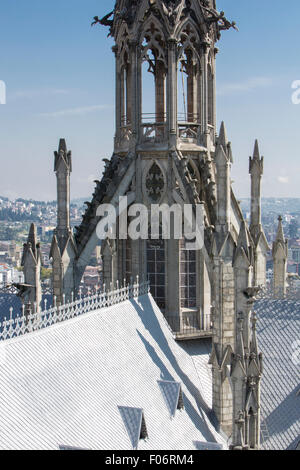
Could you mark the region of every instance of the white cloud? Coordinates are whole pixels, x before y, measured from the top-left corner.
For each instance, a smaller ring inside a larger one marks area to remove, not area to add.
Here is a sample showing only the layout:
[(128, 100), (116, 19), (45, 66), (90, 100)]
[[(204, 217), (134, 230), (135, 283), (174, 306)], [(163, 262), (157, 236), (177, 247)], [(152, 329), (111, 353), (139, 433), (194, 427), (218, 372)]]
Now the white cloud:
[(251, 91), (258, 88), (266, 88), (272, 84), (272, 79), (267, 77), (254, 77), (249, 79), (242, 82), (229, 83), (222, 85), (220, 85), (218, 91), (218, 95), (230, 95), (236, 93), (250, 92)]
[(277, 179), (279, 183), (284, 184), (288, 184), (289, 182), (289, 177), (281, 176), (280, 175)]
[(78, 177), (76, 178), (76, 182), (80, 184), (90, 184), (94, 183), (94, 182), (97, 178), (97, 176), (92, 174), (91, 175), (82, 177)]
[(67, 95), (72, 91), (67, 89), (46, 88), (44, 89), (35, 89), (19, 90), (11, 93), (10, 96), (10, 100), (25, 99), (32, 99), (44, 96), (52, 96)]
[(72, 108), (71, 108), (58, 111), (46, 113), (40, 113), (39, 116), (48, 117), (54, 117), (52, 118), (68, 116), (84, 115), (93, 112), (106, 109), (111, 109), (112, 107), (113, 106), (101, 105), (94, 105), (92, 106)]

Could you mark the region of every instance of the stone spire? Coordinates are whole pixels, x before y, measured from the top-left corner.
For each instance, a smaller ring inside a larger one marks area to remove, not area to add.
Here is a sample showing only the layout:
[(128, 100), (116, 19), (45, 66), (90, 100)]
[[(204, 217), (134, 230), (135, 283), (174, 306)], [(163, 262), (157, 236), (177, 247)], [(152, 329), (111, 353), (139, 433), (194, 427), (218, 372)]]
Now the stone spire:
[(259, 149), (258, 140), (256, 140), (254, 148), (253, 157), (249, 157), (249, 173), (251, 176), (251, 209), (250, 232), (255, 239), (262, 230), (261, 225), (261, 180), (263, 173), (264, 162), (264, 158), (260, 157), (260, 153)]
[(280, 217), (279, 215), (278, 220), (278, 226), (276, 240), (278, 242), (285, 243), (286, 241), (284, 235), (282, 220), (283, 220), (281, 215)]
[(76, 247), (70, 225), (70, 174), (72, 170), (72, 163), (71, 152), (68, 151), (65, 139), (60, 139), (58, 151), (54, 153), (55, 158), (54, 165), (54, 169), (57, 179), (57, 226), (54, 232), (50, 253), (52, 259), (53, 271), (53, 291), (59, 305), (63, 302), (63, 296), (65, 296), (66, 300), (70, 300), (75, 288), (75, 283), (74, 262), (76, 254)]
[(254, 273), (255, 285), (266, 285), (266, 261), (267, 253), (269, 250), (269, 246), (262, 228), (261, 219), (261, 181), (263, 174), (264, 162), (264, 158), (260, 156), (258, 141), (256, 139), (254, 147), (253, 156), (249, 158), (249, 172), (251, 176), (251, 208), (250, 231), (254, 244)]
[(24, 278), (26, 287), (22, 300), (26, 306), (26, 310), (39, 311), (42, 297), (41, 290), (41, 284), (40, 273), (42, 264), (41, 259), (40, 245), (37, 241), (36, 225), (31, 224), (27, 242), (23, 247), (22, 264), (21, 262), (24, 272)]
[(231, 165), (232, 159), (231, 146), (227, 138), (227, 134), (224, 122), (222, 121), (216, 150), (215, 160), (217, 169), (217, 190), (218, 212), (218, 219), (217, 223), (218, 229), (226, 233), (230, 230), (230, 215), (231, 209), (230, 205), (231, 201)]
[(224, 121), (221, 122), (221, 123), (219, 135), (218, 142), (219, 145), (222, 145), (224, 150), (226, 151), (228, 143), (227, 132)]
[(274, 290), (276, 295), (285, 295), (286, 291), (287, 266), (288, 250), (288, 242), (285, 238), (283, 230), (282, 219), (279, 215), (278, 222), (278, 226), (276, 239), (273, 243), (273, 248), (272, 252), (274, 265)]
[(247, 261), (247, 264), (251, 265), (252, 259), (252, 248), (248, 231), (246, 224), (247, 223), (243, 220), (241, 224), (237, 245), (235, 259), (236, 260), (238, 256), (242, 254), (246, 257)]
[(64, 239), (68, 237), (70, 229), (70, 174), (72, 170), (72, 163), (71, 152), (68, 152), (65, 139), (60, 139), (58, 151), (54, 153), (55, 156), (54, 169), (57, 179), (57, 234), (59, 243), (64, 243)]

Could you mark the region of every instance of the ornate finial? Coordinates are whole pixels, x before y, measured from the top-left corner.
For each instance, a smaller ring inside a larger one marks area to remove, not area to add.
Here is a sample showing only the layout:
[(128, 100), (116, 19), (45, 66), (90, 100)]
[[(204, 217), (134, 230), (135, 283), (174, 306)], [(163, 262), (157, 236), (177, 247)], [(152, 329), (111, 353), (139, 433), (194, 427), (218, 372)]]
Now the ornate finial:
[(236, 25), (236, 22), (232, 21), (232, 22), (228, 21), (225, 15), (224, 11), (218, 12), (215, 8), (211, 7), (210, 8), (208, 4), (200, 6), (203, 12), (204, 10), (205, 14), (205, 19), (206, 23), (210, 26), (210, 25), (215, 24), (217, 27), (218, 32), (220, 35), (220, 31), (224, 30), (228, 30), (232, 28), (236, 30), (237, 31), (239, 31)]
[(283, 228), (283, 223), (282, 225), (283, 219), (281, 215), (279, 215), (278, 218), (278, 228), (277, 232), (276, 241), (286, 242), (285, 241), (285, 240)]

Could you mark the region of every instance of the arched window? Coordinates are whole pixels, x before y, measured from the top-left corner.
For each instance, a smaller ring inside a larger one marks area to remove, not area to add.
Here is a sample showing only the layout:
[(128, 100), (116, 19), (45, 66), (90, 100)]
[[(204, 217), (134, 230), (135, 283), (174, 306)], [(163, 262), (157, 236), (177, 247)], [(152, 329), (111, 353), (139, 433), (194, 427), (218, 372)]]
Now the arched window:
[(180, 282), (181, 304), (182, 308), (197, 308), (197, 291), (196, 287), (197, 283), (196, 264), (196, 251), (187, 248), (187, 242), (185, 238), (180, 241)]
[(183, 52), (179, 63), (178, 95), (178, 121), (188, 122), (193, 123), (198, 121), (197, 104), (197, 66), (194, 60), (193, 51), (190, 49)]
[(122, 127), (129, 126), (131, 123), (131, 71), (130, 56), (128, 38), (129, 37), (127, 29), (125, 29), (122, 34), (122, 38), (120, 42), (119, 62), (120, 72), (120, 99), (121, 125)]
[(130, 88), (131, 84), (131, 71), (130, 66), (127, 62), (121, 69), (121, 122), (122, 126), (129, 126), (131, 123), (131, 92)]
[[(166, 120), (166, 83), (167, 65), (165, 51), (166, 47), (164, 37), (155, 22), (151, 22), (146, 29), (143, 36), (142, 51), (142, 119), (145, 130), (145, 135), (148, 140), (163, 138), (164, 130), (164, 124)], [(156, 124), (151, 128), (147, 129), (147, 125)]]
[(198, 98), (200, 95), (199, 87), (200, 67), (200, 62), (197, 50), (197, 41), (198, 37), (196, 32), (190, 24), (187, 24), (180, 35), (178, 73), (179, 71), (178, 84), (178, 121), (184, 122), (195, 123), (199, 122), (200, 118), (198, 110)]
[[(147, 61), (143, 61), (142, 66), (142, 119), (145, 123), (154, 121), (155, 113), (155, 86), (154, 73), (153, 66), (152, 69)], [(148, 53), (150, 62), (154, 62), (155, 60), (152, 53)]]
[(165, 245), (165, 240), (161, 239), (157, 240), (151, 240), (149, 235), (149, 239), (147, 241), (147, 272), (150, 284), (150, 290), (153, 297), (160, 309), (164, 311), (166, 307), (166, 280)]

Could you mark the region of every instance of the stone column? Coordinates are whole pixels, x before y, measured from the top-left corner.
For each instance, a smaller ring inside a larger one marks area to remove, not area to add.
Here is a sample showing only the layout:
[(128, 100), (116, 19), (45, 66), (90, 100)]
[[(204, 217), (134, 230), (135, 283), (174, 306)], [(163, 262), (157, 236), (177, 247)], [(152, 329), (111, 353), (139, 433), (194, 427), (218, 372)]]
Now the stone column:
[(130, 141), (130, 150), (134, 153), (139, 133), (140, 121), (139, 104), (141, 91), (140, 82), (140, 71), (138, 65), (138, 43), (132, 40), (129, 44), (130, 50), (130, 66), (131, 70), (130, 75), (130, 95), (131, 107), (130, 112), (132, 133)]
[(168, 112), (169, 140), (170, 147), (176, 147), (177, 127), (177, 68), (178, 70), (177, 63), (176, 51), (177, 41), (174, 39), (169, 39), (168, 44), (168, 76), (167, 80), (168, 94), (167, 106)]
[(212, 62), (213, 62), (213, 106), (213, 119), (214, 133), (216, 136), (217, 128), (217, 124), (216, 105), (216, 101), (217, 103), (216, 96), (216, 56), (219, 50), (217, 49), (219, 48), (214, 48), (214, 53)]
[(119, 60), (118, 47), (116, 46), (115, 45), (112, 49), (115, 55), (115, 72), (116, 76), (115, 91), (115, 127), (116, 125), (115, 134), (115, 150), (116, 152), (120, 139), (120, 131), (122, 123), (121, 122), (121, 108), (122, 110), (121, 101), (121, 85), (122, 79)]
[(126, 104), (125, 102), (126, 110), (126, 124), (127, 126), (131, 125), (132, 119), (132, 93), (133, 89), (132, 84), (132, 80), (131, 65), (127, 63), (126, 70)]
[(203, 96), (202, 103), (202, 115), (201, 119), (202, 127), (202, 131), (204, 142), (203, 142), (206, 147), (208, 146), (208, 138), (209, 134), (208, 123), (208, 58), (210, 43), (204, 41), (202, 44), (202, 65), (201, 63), (202, 69), (202, 98)]
[(197, 112), (197, 86), (195, 70), (195, 65), (193, 59), (193, 53), (188, 54), (187, 73), (187, 118), (188, 122), (197, 122), (196, 116)]
[(155, 120), (158, 124), (164, 122), (165, 118), (165, 69), (164, 64), (160, 61), (156, 61), (155, 80), (155, 87), (156, 107), (155, 105), (156, 113)]

